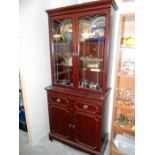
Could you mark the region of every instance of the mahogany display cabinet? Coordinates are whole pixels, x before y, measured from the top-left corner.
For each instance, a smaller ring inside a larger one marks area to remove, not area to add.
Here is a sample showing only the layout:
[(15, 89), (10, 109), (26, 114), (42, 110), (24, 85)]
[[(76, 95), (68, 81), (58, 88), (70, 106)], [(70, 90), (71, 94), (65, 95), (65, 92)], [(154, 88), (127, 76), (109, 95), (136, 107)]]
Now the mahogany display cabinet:
[(51, 70), (52, 84), (46, 88), (48, 96), (48, 104), (50, 128), (50, 132), (49, 136), (50, 140), (56, 139), (75, 148), (82, 150), (92, 155), (99, 155), (101, 150), (102, 145), (105, 141), (103, 130), (104, 103), (107, 95), (108, 95), (107, 80), (109, 53), (109, 41), (111, 9), (115, 10), (118, 8), (113, 0), (103, 0), (75, 5), (49, 10), (46, 11), (48, 15), (49, 27), (50, 54), (51, 58)]

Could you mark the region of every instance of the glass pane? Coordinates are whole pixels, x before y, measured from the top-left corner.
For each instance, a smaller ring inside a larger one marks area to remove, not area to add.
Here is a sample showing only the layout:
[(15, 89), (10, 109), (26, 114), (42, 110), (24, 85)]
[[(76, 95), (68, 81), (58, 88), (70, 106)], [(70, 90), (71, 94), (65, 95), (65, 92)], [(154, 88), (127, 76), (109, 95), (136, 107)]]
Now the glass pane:
[(103, 16), (89, 16), (87, 17), (83, 17), (79, 19), (79, 57), (80, 61), (79, 72), (79, 78), (80, 82), (79, 83), (80, 87), (85, 88), (97, 90), (101, 90), (102, 89), (103, 77), (103, 63), (104, 55), (103, 57), (104, 47), (104, 43), (105, 23), (105, 17)]
[(71, 19), (65, 19), (61, 20), (57, 20), (53, 21), (53, 41), (54, 39), (53, 46), (55, 63), (54, 64), (54, 82), (66, 85), (72, 85), (73, 83), (73, 78), (72, 73), (73, 75), (72, 58), (72, 23)]

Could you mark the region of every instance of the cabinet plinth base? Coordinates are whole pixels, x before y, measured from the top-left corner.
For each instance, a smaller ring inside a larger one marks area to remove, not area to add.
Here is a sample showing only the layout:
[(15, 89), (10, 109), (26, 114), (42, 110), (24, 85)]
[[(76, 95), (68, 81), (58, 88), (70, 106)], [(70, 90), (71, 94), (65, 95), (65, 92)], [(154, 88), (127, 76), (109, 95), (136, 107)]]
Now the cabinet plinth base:
[(93, 150), (90, 149), (80, 145), (75, 142), (65, 139), (50, 133), (49, 135), (49, 139), (52, 141), (54, 139), (55, 139), (64, 143), (65, 144), (66, 144), (76, 149), (78, 149), (82, 151), (86, 152), (92, 155), (100, 155), (101, 153), (97, 151)]

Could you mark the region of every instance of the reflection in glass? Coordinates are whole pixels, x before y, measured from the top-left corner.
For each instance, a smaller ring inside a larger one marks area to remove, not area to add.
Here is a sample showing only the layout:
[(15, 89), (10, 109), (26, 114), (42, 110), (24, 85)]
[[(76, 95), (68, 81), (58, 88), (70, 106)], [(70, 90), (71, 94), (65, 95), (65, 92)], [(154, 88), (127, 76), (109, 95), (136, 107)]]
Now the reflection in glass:
[(88, 17), (83, 17), (79, 19), (79, 57), (80, 61), (79, 70), (79, 78), (80, 82), (79, 83), (80, 87), (85, 88), (97, 90), (101, 90), (102, 89), (103, 73), (103, 61), (104, 43), (105, 23), (105, 17), (103, 16), (86, 16)]
[(53, 36), (54, 42), (53, 41), (54, 55), (55, 60), (54, 67), (54, 82), (59, 83), (66, 85), (72, 85), (73, 81), (72, 72), (73, 74), (72, 67), (72, 23), (70, 19), (66, 19), (64, 20), (54, 20), (53, 23), (52, 28), (53, 32)]

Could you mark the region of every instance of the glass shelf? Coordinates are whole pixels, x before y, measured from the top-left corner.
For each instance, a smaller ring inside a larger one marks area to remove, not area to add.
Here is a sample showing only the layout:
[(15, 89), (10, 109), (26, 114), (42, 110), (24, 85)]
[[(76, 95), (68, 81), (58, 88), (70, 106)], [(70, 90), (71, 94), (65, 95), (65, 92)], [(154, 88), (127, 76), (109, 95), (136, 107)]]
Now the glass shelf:
[(124, 102), (120, 104), (118, 102), (120, 101), (117, 101), (117, 105), (116, 103), (115, 108), (117, 108), (129, 110), (135, 110), (135, 105), (131, 103), (127, 104), (123, 103), (126, 101), (122, 101)]
[(134, 51), (135, 47), (136, 46), (131, 46), (121, 45), (120, 48), (124, 49), (128, 49), (132, 50), (133, 49)]
[(131, 74), (127, 74), (120, 72), (118, 72), (117, 75), (118, 77), (131, 78), (135, 78), (135, 75), (133, 74), (129, 75)]
[(103, 72), (103, 69), (99, 69), (93, 68), (89, 69), (91, 68), (82, 68), (82, 71), (86, 71), (97, 72)]
[(55, 65), (60, 66), (69, 67), (73, 67), (71, 65), (65, 64), (55, 64)]
[(80, 60), (87, 61), (102, 62), (103, 60), (103, 58), (94, 58), (84, 57), (80, 57)]
[(117, 133), (122, 134), (123, 133), (127, 133), (133, 136), (135, 136), (135, 127), (134, 126), (130, 127), (125, 126), (123, 127), (122, 125), (122, 127), (116, 124), (113, 125), (115, 126), (113, 126), (117, 132)]

